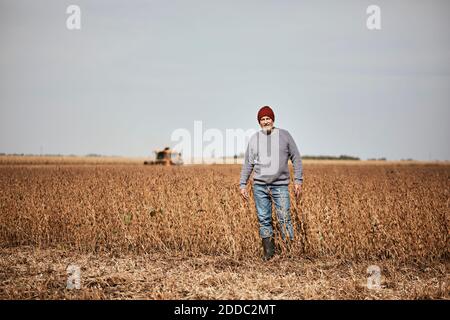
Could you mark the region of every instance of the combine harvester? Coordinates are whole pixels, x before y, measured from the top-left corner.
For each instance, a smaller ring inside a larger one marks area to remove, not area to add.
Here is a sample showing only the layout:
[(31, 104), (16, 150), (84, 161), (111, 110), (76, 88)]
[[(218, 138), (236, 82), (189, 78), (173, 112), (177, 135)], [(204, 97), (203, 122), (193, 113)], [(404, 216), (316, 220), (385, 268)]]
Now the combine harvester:
[(167, 147), (163, 150), (155, 150), (155, 160), (151, 161), (144, 161), (144, 165), (161, 165), (166, 166), (179, 165), (183, 165), (183, 161), (180, 153), (172, 150), (171, 151), (169, 147)]

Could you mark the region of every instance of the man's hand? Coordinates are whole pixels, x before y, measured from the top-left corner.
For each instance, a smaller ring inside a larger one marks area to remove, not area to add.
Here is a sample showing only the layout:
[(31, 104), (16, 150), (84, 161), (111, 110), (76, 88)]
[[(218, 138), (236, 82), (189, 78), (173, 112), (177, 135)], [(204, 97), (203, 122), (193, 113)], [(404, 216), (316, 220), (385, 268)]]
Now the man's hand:
[(294, 185), (294, 189), (295, 195), (298, 199), (299, 198), (302, 192), (302, 184), (296, 183)]
[(248, 191), (247, 193), (247, 188), (245, 187), (246, 188), (241, 188), (240, 190), (241, 196), (242, 196), (244, 200), (248, 200), (249, 198)]

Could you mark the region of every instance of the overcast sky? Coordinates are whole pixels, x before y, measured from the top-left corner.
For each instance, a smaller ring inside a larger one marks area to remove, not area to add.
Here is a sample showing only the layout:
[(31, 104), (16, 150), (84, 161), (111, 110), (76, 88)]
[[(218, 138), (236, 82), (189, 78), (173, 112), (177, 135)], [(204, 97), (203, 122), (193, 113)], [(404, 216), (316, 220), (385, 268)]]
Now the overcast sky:
[[(131, 156), (149, 156), (155, 148), (176, 145), (170, 139), (171, 133), (178, 128), (194, 129), (194, 120), (202, 120), (204, 129), (257, 129), (256, 114), (260, 106), (271, 105), (275, 113), (277, 126), (289, 130), (303, 155), (354, 155), (364, 159), (376, 157), (450, 160), (449, 138), (450, 100), (450, 1), (363, 1), (192, 1), (155, 0), (151, 1), (61, 1), (36, 1), (0, 0), (0, 152), (17, 153), (101, 154)], [(71, 3), (81, 7), (81, 30), (68, 30), (66, 9)], [(374, 3), (381, 8), (381, 30), (368, 30), (366, 8)]]

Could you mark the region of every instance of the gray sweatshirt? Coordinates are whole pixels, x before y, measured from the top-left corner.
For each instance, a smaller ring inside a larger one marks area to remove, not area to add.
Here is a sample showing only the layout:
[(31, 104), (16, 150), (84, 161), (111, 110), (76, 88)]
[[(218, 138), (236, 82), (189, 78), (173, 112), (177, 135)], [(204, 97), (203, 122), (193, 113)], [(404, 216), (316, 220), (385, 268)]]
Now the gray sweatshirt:
[(288, 159), (291, 159), (294, 169), (294, 179), (295, 183), (302, 183), (303, 179), (302, 164), (301, 156), (295, 143), (290, 133), (286, 130), (273, 127), (271, 134), (267, 134), (262, 130), (258, 131), (250, 138), (245, 155), (245, 161), (242, 167), (240, 179), (240, 188), (244, 188), (253, 170), (254, 174), (253, 179), (255, 184), (289, 185), (290, 175), (288, 164)]

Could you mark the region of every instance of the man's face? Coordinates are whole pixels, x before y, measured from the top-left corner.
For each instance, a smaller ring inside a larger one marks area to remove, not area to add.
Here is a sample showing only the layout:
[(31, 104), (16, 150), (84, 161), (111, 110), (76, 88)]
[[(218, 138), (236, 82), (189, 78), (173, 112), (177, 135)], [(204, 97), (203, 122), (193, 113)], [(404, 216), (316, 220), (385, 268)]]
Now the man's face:
[(260, 125), (263, 131), (267, 132), (265, 133), (269, 133), (272, 131), (273, 127), (273, 121), (270, 117), (266, 116), (265, 116), (260, 119)]

